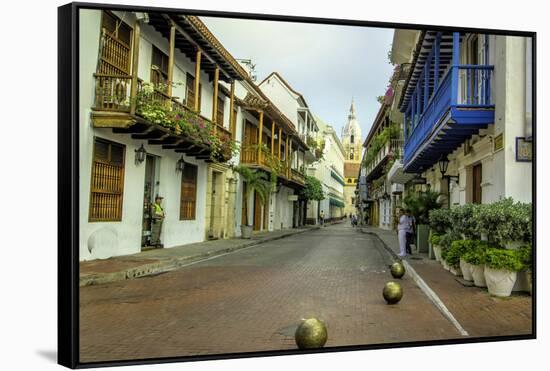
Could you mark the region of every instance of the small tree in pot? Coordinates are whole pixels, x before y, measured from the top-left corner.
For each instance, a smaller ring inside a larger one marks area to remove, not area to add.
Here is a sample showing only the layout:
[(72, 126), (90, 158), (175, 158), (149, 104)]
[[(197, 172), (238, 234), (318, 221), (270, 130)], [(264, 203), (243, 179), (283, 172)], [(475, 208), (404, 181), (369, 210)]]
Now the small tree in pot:
[(485, 278), (489, 293), (496, 296), (510, 296), (517, 278), (517, 272), (521, 270), (523, 266), (520, 256), (517, 250), (513, 250), (498, 248), (490, 248), (486, 250), (485, 259)]
[(420, 252), (428, 252), (429, 216), (431, 210), (442, 208), (442, 204), (440, 200), (440, 194), (432, 191), (427, 191), (425, 192), (420, 192), (416, 195), (412, 195), (405, 198), (404, 202), (406, 206), (411, 212), (411, 214), (415, 217), (417, 226), (417, 245)]
[(245, 207), (245, 220), (246, 224), (241, 225), (241, 233), (243, 238), (251, 238), (252, 232), (252, 224), (249, 219), (249, 215), (248, 211), (250, 208), (250, 196), (254, 191), (258, 196), (263, 204), (266, 198), (269, 194), (273, 184), (268, 179), (268, 175), (262, 171), (256, 170), (252, 170), (248, 167), (239, 165), (234, 167), (233, 170), (241, 176), (246, 185), (243, 202), (246, 202), (247, 207)]

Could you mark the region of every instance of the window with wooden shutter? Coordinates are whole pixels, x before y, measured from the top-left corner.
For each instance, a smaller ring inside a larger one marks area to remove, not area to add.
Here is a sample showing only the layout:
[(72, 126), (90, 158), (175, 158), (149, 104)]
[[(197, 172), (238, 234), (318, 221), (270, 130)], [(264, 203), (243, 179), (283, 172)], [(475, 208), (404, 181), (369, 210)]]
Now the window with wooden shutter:
[(160, 84), (164, 89), (160, 90), (165, 90), (164, 86), (167, 82), (168, 78), (168, 56), (159, 49), (153, 45), (152, 59), (151, 66), (151, 82), (158, 88)]
[(196, 200), (197, 176), (197, 166), (189, 164), (186, 165), (182, 173), (181, 191), (180, 212), (180, 220), (195, 220)]
[(94, 145), (94, 156), (92, 165), (90, 202), (89, 217), (89, 222), (106, 221), (120, 221), (122, 218), (122, 206), (124, 183), (125, 146), (99, 138), (95, 138)]
[[(188, 73), (186, 76), (186, 106), (191, 109), (194, 110), (195, 93), (195, 77)], [(199, 103), (199, 110), (200, 112), (201, 102), (201, 94), (202, 86), (199, 82), (199, 95), (198, 99)]]
[(219, 97), (218, 98), (217, 108), (216, 117), (216, 123), (221, 126), (224, 126), (224, 105), (225, 101), (223, 96)]
[(100, 46), (100, 55), (97, 72), (101, 74), (120, 75), (130, 75), (131, 40), (132, 34), (132, 29), (120, 19), (110, 12), (103, 11), (102, 16), (102, 38)]

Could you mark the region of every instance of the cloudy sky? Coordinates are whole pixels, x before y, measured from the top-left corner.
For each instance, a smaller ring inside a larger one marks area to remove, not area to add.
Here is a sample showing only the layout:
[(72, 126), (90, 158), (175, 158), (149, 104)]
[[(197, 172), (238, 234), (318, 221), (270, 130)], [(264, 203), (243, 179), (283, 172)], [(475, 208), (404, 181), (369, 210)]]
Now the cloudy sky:
[(339, 135), (346, 120), (353, 95), (364, 140), (380, 106), (375, 97), (384, 94), (392, 71), (392, 66), (388, 63), (387, 54), (391, 46), (393, 30), (376, 28), (249, 20), (222, 18), (200, 17), (209, 28), (235, 58), (251, 59), (255, 66), (259, 84), (272, 71), (278, 71), (292, 87), (303, 95), (312, 111), (335, 128)]

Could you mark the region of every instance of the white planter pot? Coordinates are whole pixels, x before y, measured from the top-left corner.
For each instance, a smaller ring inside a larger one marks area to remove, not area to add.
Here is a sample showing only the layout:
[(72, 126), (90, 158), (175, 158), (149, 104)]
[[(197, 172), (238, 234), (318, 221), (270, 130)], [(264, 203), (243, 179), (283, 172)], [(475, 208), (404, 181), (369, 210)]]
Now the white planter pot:
[(525, 244), (524, 242), (520, 241), (514, 241), (507, 243), (506, 246), (505, 245), (506, 249), (516, 250), (517, 249), (521, 246)]
[(471, 272), (474, 283), (475, 286), (480, 287), (487, 287), (484, 270), (485, 272), (485, 266), (483, 265), (475, 265), (471, 264)]
[(449, 271), (450, 269), (450, 268), (446, 261), (442, 259), (441, 261), (444, 269)]
[(462, 276), (462, 272), (460, 267), (453, 267), (451, 266), (449, 270), (453, 275), (458, 276)]
[(461, 257), (460, 262), (460, 268), (462, 272), (464, 280), (469, 281), (473, 281), (473, 279), (471, 269), (471, 264), (467, 262), (463, 259)]
[(433, 245), (433, 249), (436, 261), (441, 261), (441, 247), (437, 245)]
[(241, 237), (244, 239), (250, 239), (252, 235), (253, 228), (252, 226), (242, 225), (241, 226)]
[(517, 278), (517, 272), (499, 269), (493, 269), (485, 266), (485, 277), (489, 293), (493, 295), (501, 297), (505, 297), (510, 296), (513, 287)]

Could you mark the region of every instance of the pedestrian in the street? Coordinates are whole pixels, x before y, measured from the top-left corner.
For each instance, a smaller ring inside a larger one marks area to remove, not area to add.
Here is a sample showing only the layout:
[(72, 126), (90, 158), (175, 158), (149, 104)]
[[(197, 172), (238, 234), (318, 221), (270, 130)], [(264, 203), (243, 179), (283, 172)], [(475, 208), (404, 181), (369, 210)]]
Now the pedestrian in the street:
[(405, 257), (407, 254), (406, 250), (407, 242), (407, 231), (409, 227), (409, 220), (402, 209), (400, 208), (398, 218), (398, 224), (397, 229), (400, 251), (398, 255), (400, 257)]
[(165, 217), (165, 213), (161, 204), (162, 204), (163, 196), (157, 195), (154, 202), (151, 206), (152, 223), (151, 238), (151, 245), (161, 248), (164, 246), (161, 242), (160, 237), (163, 222)]
[(411, 213), (409, 209), (405, 209), (405, 214), (409, 223), (407, 231), (407, 236), (406, 251), (408, 254), (412, 254), (411, 244), (412, 245), (413, 244), (416, 231), (416, 221), (414, 217)]
[(324, 224), (325, 215), (323, 210), (321, 210), (319, 216), (319, 221), (321, 226), (325, 225)]

